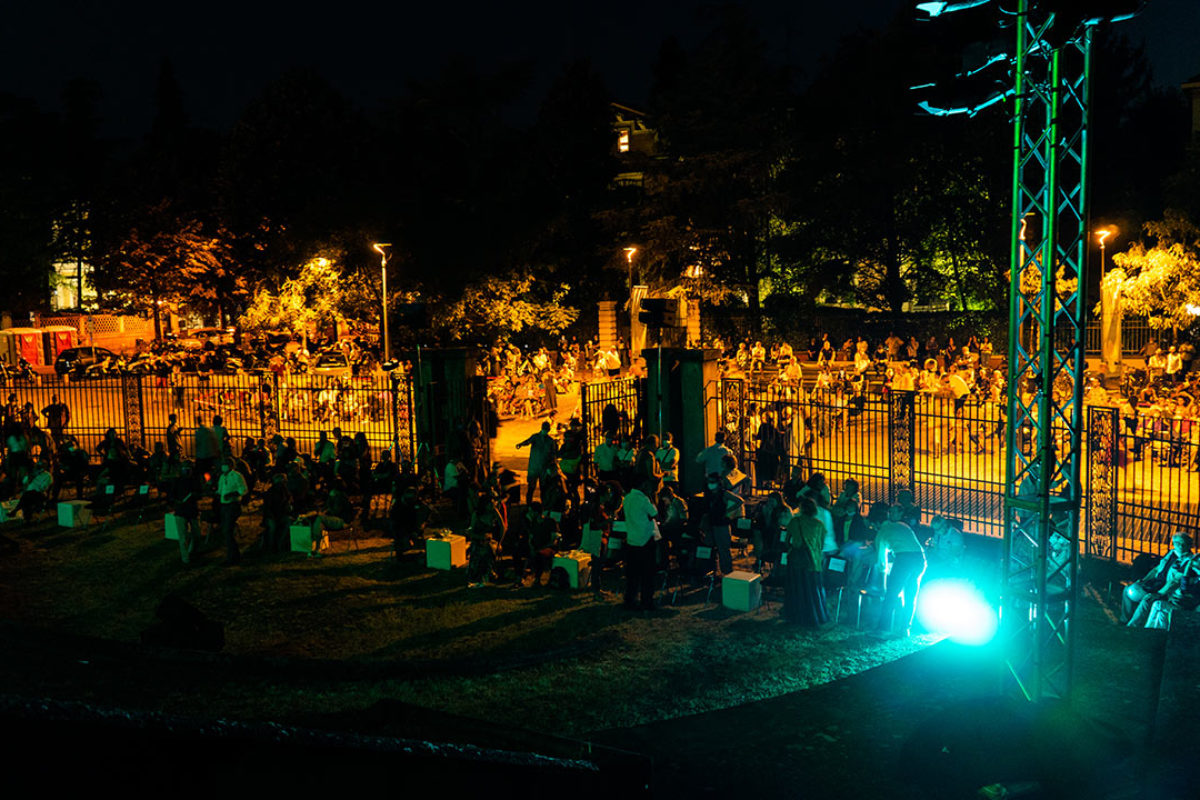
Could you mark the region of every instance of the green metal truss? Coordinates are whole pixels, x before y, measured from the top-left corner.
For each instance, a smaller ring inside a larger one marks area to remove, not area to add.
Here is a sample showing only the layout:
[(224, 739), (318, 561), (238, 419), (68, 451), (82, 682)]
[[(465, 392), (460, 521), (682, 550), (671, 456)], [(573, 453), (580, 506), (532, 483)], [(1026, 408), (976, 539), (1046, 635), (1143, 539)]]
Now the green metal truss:
[(1053, 13), (1039, 13), (1035, 1), (1019, 0), (1016, 29), (1013, 209), (1010, 291), (1004, 561), (1001, 615), (1007, 673), (1029, 701), (1066, 697), (1070, 688), (1074, 648), (1082, 452), (1086, 264), (1088, 116), (1092, 29), (1059, 30)]

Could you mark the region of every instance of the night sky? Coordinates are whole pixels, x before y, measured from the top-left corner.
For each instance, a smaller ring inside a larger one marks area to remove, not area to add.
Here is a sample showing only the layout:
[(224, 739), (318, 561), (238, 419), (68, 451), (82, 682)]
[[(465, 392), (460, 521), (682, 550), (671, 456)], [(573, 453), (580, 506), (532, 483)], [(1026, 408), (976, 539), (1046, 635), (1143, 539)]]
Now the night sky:
[[(530, 114), (563, 62), (586, 56), (598, 67), (616, 98), (634, 104), (644, 102), (659, 44), (669, 34), (688, 44), (708, 27), (701, 2), (604, 3), (587, 0), (567, 2), (378, 4), (346, 0), (318, 5), (215, 1), (203, 4), (56, 2), (9, 4), (0, 35), (0, 91), (34, 98), (44, 110), (57, 109), (60, 90), (68, 79), (82, 75), (101, 83), (106, 133), (137, 137), (147, 129), (159, 59), (171, 58), (193, 123), (225, 129), (265, 85), (291, 67), (310, 65), (366, 109), (403, 93), (407, 81), (432, 77), (450, 56), (471, 56), (483, 70), (513, 59), (533, 62), (536, 80), (518, 114)], [(812, 75), (840, 37), (858, 27), (878, 27), (916, 0), (746, 1), (775, 58), (794, 67), (801, 78)], [(1159, 85), (1174, 86), (1200, 71), (1200, 3), (1196, 0), (1152, 0), (1144, 15), (1121, 28), (1136, 41), (1144, 39)]]

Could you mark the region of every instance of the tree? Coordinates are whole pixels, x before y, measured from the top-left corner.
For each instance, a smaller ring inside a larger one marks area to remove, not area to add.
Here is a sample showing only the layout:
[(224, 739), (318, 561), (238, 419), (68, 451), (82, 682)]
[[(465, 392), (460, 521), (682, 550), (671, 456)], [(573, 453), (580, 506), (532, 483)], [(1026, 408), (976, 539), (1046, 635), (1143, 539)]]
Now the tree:
[(443, 338), (451, 341), (484, 343), (530, 330), (538, 331), (551, 336), (559, 334), (578, 318), (579, 311), (562, 303), (570, 287), (564, 284), (549, 286), (537, 282), (529, 273), (506, 279), (489, 276), (467, 287), (458, 298), (438, 303), (433, 318), (433, 330)]
[(615, 240), (637, 242), (641, 276), (649, 282), (674, 286), (689, 272), (746, 297), (754, 324), (760, 324), (762, 289), (779, 268), (773, 221), (784, 214), (779, 178), (791, 154), (795, 122), (788, 73), (765, 58), (765, 47), (742, 9), (726, 6), (719, 9), (716, 25), (697, 47), (687, 52), (671, 40), (664, 44), (658, 60), (650, 110), (663, 157), (647, 167), (644, 196), (639, 203), (609, 215)]
[(1163, 220), (1146, 222), (1144, 226), (1145, 233), (1154, 240), (1153, 244), (1134, 241), (1125, 252), (1113, 255), (1113, 262), (1128, 274), (1122, 285), (1125, 310), (1133, 314), (1147, 316), (1149, 326), (1158, 330), (1171, 329), (1175, 337), (1194, 323), (1197, 317), (1193, 310), (1200, 310), (1200, 228), (1180, 212), (1168, 210)]
[(310, 332), (331, 329), (335, 331), (341, 324), (377, 319), (378, 315), (370, 288), (361, 274), (342, 267), (343, 253), (328, 251), (305, 262), (295, 277), (285, 280), (278, 292), (260, 289), (238, 321), (247, 330), (288, 330), (307, 339)]
[(197, 220), (176, 215), (167, 203), (161, 203), (140, 215), (140, 223), (129, 230), (123, 240), (99, 255), (95, 268), (94, 278), (98, 291), (112, 300), (129, 307), (147, 309), (154, 317), (156, 339), (162, 335), (161, 314), (163, 306), (186, 304), (218, 314), (223, 324), (230, 311), (247, 296), (245, 281), (233, 260), (227, 231), (219, 230), (211, 233)]

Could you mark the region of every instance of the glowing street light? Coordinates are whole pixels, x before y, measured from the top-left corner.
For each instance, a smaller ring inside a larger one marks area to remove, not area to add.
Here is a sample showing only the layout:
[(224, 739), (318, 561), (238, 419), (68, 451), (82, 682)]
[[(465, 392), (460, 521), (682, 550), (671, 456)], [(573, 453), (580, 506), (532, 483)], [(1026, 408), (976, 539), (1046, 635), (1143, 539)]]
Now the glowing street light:
[(383, 336), (383, 363), (390, 361), (390, 343), (387, 310), (387, 273), (386, 268), (388, 260), (388, 254), (386, 249), (391, 247), (391, 243), (373, 243), (372, 248), (381, 255), (382, 294), (382, 313), (381, 324)]
[(1102, 284), (1105, 272), (1105, 245), (1106, 239), (1117, 232), (1115, 227), (1111, 227), (1095, 231), (1095, 234), (1099, 242), (1101, 254), (1101, 269), (1100, 278)]
[(628, 270), (628, 281), (631, 289), (633, 285), (632, 270), (632, 263), (634, 255), (638, 252), (638, 248), (635, 246), (629, 246), (624, 248), (624, 252), (626, 257)]

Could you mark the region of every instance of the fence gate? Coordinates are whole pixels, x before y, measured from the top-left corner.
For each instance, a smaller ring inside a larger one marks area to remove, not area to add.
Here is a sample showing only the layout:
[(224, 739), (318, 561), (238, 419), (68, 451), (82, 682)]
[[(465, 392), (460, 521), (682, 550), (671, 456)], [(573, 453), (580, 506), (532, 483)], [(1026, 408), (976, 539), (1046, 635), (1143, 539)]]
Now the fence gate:
[[(967, 532), (996, 537), (1004, 535), (1004, 470), (1003, 447), (1006, 439), (1001, 404), (971, 400), (958, 401), (952, 397), (919, 392), (900, 393), (893, 405), (893, 441), (898, 443), (905, 426), (910, 425), (912, 480), (910, 485), (918, 505), (925, 510), (962, 521)], [(904, 416), (906, 406), (913, 411), (911, 424)], [(906, 405), (902, 395), (912, 398)]]
[(592, 454), (605, 435), (628, 436), (637, 445), (644, 429), (644, 380), (631, 377), (581, 384), (581, 397), (582, 415), (585, 437), (583, 469), (585, 475), (595, 477)]

